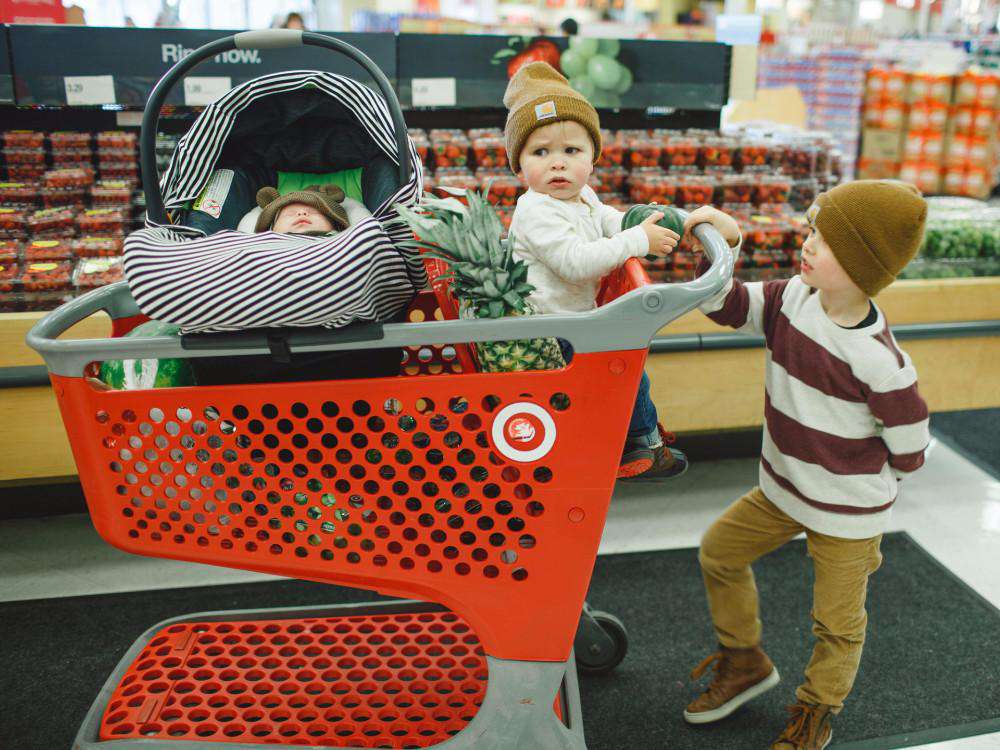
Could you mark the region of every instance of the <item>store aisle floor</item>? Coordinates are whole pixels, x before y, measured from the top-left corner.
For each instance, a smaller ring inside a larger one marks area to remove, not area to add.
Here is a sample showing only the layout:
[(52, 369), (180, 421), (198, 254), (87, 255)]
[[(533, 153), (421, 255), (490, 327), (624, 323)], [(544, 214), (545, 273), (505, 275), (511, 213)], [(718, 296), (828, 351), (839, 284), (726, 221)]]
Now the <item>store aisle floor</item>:
[[(264, 580), (270, 577), (252, 573), (134, 556), (112, 549), (97, 536), (86, 516), (74, 515), (0, 522), (0, 601)], [(925, 468), (904, 485), (894, 520), (894, 530), (905, 530), (930, 553), (994, 605), (1000, 606), (1000, 482), (942, 443), (934, 442)], [(616, 493), (600, 552), (606, 554), (698, 546), (700, 536), (717, 514), (755, 482), (757, 463), (749, 459), (696, 463), (684, 477), (669, 483), (621, 485)], [(924, 746), (928, 750), (1000, 750), (1000, 733)]]

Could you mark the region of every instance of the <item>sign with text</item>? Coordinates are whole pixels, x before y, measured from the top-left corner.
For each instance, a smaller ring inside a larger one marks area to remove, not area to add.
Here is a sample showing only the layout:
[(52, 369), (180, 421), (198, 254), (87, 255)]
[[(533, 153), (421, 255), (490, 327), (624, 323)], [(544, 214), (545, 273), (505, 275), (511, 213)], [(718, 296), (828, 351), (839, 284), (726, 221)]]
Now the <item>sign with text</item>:
[(412, 107), (454, 107), (456, 103), (456, 78), (414, 78), (412, 82)]
[(226, 76), (210, 77), (189, 76), (184, 79), (184, 96), (185, 104), (189, 106), (205, 106), (214, 102), (232, 88), (231, 78)]
[(73, 106), (115, 104), (116, 102), (115, 96), (114, 79), (112, 75), (98, 75), (94, 76), (64, 76), (66, 103)]
[[(646, 109), (652, 107), (670, 107), (679, 109), (720, 110), (728, 99), (730, 47), (719, 43), (580, 38), (520, 37), (477, 35), (401, 34), (398, 39), (399, 96), (404, 107), (435, 107), (500, 108), (507, 83), (521, 65), (534, 61), (546, 61), (569, 78), (572, 85), (600, 109)], [(443, 81), (455, 81), (454, 103), (449, 105), (450, 87), (446, 97)]]
[[(58, 106), (71, 103), (63, 78), (113, 76), (117, 104), (140, 107), (144, 105), (153, 87), (170, 67), (204, 44), (235, 33), (217, 30), (150, 28), (107, 28), (60, 26), (12, 26), (7, 28), (18, 104)], [(306, 69), (327, 71), (348, 76), (374, 87), (374, 83), (362, 66), (343, 55), (318, 47), (301, 46), (287, 49), (233, 49), (218, 54), (196, 66), (189, 75), (202, 81), (189, 88), (177, 83), (165, 102), (176, 105), (207, 103), (221, 93), (222, 79), (230, 81), (228, 88), (269, 73)], [(395, 36), (391, 34), (330, 34), (356, 47), (373, 60), (391, 82), (395, 76), (396, 60)]]

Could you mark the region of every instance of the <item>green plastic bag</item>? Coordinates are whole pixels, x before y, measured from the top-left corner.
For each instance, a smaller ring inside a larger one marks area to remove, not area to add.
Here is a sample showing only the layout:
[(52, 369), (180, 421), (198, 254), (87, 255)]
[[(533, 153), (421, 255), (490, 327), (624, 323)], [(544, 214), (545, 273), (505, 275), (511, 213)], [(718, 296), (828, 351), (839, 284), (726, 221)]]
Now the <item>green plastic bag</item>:
[[(143, 390), (147, 389), (191, 386), (196, 384), (193, 370), (188, 359), (155, 359), (129, 360), (109, 360), (102, 363), (100, 370), (100, 379), (111, 388), (119, 390)], [(178, 336), (179, 326), (158, 321), (149, 321), (138, 326), (128, 333), (126, 337), (143, 337)]]

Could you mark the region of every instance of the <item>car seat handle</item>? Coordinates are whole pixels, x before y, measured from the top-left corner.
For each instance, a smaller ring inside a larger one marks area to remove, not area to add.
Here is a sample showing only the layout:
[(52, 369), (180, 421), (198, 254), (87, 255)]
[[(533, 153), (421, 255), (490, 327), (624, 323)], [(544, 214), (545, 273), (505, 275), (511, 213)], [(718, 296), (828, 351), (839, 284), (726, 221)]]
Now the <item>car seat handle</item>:
[(177, 83), (196, 65), (219, 54), (233, 49), (260, 48), (272, 49), (304, 45), (322, 47), (342, 54), (360, 65), (375, 81), (386, 103), (393, 123), (398, 163), (400, 187), (410, 181), (411, 170), (408, 132), (397, 96), (385, 74), (370, 58), (357, 48), (337, 38), (318, 33), (284, 29), (273, 29), (258, 31), (242, 32), (207, 43), (173, 65), (155, 85), (144, 110), (140, 138), (140, 162), (147, 217), (155, 223), (169, 224), (160, 188), (155, 145), (160, 111), (167, 96)]

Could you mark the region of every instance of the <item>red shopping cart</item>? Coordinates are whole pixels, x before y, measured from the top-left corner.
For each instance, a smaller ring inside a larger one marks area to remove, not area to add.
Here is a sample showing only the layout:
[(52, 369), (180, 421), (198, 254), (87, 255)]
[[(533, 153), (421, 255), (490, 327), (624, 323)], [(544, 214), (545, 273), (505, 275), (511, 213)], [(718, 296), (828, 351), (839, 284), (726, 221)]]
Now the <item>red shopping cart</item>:
[[(497, 320), (441, 320), (431, 291), (417, 296), (410, 322), (336, 329), (287, 330), (284, 342), (293, 353), (400, 347), (412, 354), (399, 377), (316, 382), (113, 391), (96, 388), (85, 371), (96, 360), (253, 355), (269, 351), (265, 331), (135, 339), (59, 340), (61, 334), (99, 309), (108, 312), (119, 335), (143, 318), (125, 283), (98, 289), (50, 313), (31, 330), (27, 341), (46, 361), (95, 527), (110, 544), (136, 554), (213, 564), (377, 591), (404, 601), (322, 607), (198, 613), (159, 623), (138, 639), (111, 675), (81, 727), (76, 749), (311, 747), (585, 749), (572, 646), (610, 501), (622, 444), (650, 340), (659, 328), (722, 289), (732, 272), (732, 256), (722, 238), (707, 226), (695, 229), (713, 262), (707, 273), (688, 284), (646, 285), (631, 265), (606, 283), (601, 307), (587, 314)], [(541, 337), (565, 337), (576, 350), (572, 364), (560, 370), (485, 375), (461, 366), (459, 353), (468, 342)], [(275, 31), (266, 35), (276, 45), (290, 38)]]

